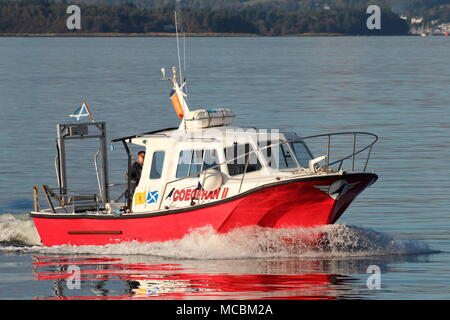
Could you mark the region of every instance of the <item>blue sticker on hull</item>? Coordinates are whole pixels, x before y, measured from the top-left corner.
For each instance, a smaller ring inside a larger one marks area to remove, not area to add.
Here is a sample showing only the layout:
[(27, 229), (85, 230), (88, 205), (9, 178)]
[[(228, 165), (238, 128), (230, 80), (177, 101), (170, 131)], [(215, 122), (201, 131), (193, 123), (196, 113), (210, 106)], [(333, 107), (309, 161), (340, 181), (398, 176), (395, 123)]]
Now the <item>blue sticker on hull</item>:
[(158, 199), (159, 193), (158, 191), (149, 191), (147, 195), (147, 204), (149, 204), (156, 203)]

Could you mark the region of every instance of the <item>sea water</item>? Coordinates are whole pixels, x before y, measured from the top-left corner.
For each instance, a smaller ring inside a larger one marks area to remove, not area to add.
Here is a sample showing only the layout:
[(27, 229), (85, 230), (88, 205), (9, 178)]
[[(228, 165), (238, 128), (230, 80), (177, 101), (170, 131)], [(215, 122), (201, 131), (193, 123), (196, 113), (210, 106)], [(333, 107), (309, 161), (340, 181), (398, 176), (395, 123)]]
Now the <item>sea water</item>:
[[(70, 121), (67, 117), (86, 98), (97, 121), (107, 121), (109, 139), (179, 125), (168, 99), (169, 85), (159, 80), (161, 67), (169, 68), (177, 62), (176, 43), (173, 38), (0, 38), (0, 299), (62, 298), (193, 299), (238, 298), (293, 299), (309, 298), (425, 299), (449, 299), (450, 277), (449, 157), (450, 95), (447, 88), (450, 72), (445, 60), (450, 44), (445, 37), (331, 37), (321, 38), (269, 37), (264, 38), (186, 38), (186, 59), (182, 71), (187, 78), (190, 105), (195, 108), (224, 107), (234, 110), (236, 124), (296, 131), (302, 135), (351, 130), (374, 132), (380, 138), (372, 153), (368, 168), (379, 175), (379, 180), (359, 196), (336, 225), (320, 227), (317, 231), (327, 235), (328, 245), (316, 247), (282, 241), (312, 232), (304, 229), (275, 230), (252, 227), (217, 235), (209, 226), (195, 230), (182, 239), (159, 243), (131, 243), (103, 246), (60, 246), (47, 248), (40, 245), (39, 235), (27, 214), (32, 208), (31, 186), (41, 184), (56, 185), (54, 164), (56, 123)], [(93, 143), (74, 144), (68, 155), (71, 189), (84, 191), (97, 189), (92, 159), (98, 147)], [(124, 183), (126, 154), (117, 146), (109, 155), (112, 183)], [(372, 266), (377, 266), (381, 273), (380, 289), (368, 286)], [(70, 287), (71, 266), (80, 271), (81, 283), (77, 288)]]

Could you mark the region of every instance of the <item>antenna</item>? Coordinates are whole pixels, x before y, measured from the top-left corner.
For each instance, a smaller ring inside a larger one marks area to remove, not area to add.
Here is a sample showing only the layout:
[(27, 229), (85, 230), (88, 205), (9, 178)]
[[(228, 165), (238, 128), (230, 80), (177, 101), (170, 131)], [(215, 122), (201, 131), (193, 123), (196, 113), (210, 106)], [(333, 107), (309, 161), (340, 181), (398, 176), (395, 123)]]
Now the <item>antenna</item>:
[(166, 71), (164, 67), (162, 69), (161, 67), (162, 79), (160, 80), (168, 80), (166, 76)]
[(178, 29), (177, 14), (176, 9), (174, 13), (175, 18), (175, 22), (176, 36), (177, 43), (178, 61), (179, 67), (180, 81), (183, 81), (181, 69), (181, 64), (180, 51), (179, 42)]
[[(183, 35), (183, 72), (186, 76), (186, 33), (184, 30)], [(187, 84), (185, 79), (186, 78), (182, 79), (184, 86), (184, 90), (187, 96)], [(186, 98), (187, 100), (187, 97)]]
[(183, 31), (183, 72), (186, 73), (186, 33), (187, 32)]
[[(169, 79), (166, 75), (166, 69), (161, 67), (162, 79), (160, 80), (170, 80), (172, 84), (172, 89), (170, 93), (170, 99), (172, 103), (173, 107), (179, 118), (183, 118), (182, 125), (184, 122), (184, 118), (190, 111), (187, 105), (187, 100), (186, 83), (182, 77), (182, 68), (181, 57), (178, 28), (178, 24), (177, 13), (175, 9), (174, 14), (177, 45), (178, 63), (178, 68), (180, 80), (178, 83), (177, 78), (177, 67), (173, 66), (172, 69), (172, 74)], [(185, 57), (185, 44), (183, 54)], [(180, 124), (180, 129), (182, 126)], [(185, 65), (182, 66), (185, 68)]]

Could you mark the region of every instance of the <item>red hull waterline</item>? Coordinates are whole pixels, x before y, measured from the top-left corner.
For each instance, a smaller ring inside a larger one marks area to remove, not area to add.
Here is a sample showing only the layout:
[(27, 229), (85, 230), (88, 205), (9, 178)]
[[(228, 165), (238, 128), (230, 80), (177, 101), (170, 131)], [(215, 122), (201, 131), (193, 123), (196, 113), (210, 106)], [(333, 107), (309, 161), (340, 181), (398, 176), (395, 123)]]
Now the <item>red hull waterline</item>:
[(320, 176), (312, 178), (300, 178), (296, 180), (286, 181), (260, 187), (233, 197), (208, 204), (196, 206), (187, 209), (169, 210), (157, 213), (121, 215), (92, 215), (88, 216), (76, 215), (71, 216), (65, 215), (35, 213), (31, 214), (41, 239), (43, 245), (47, 246), (64, 245), (102, 245), (133, 241), (146, 242), (165, 241), (179, 239), (186, 235), (196, 228), (210, 226), (219, 233), (224, 233), (240, 227), (253, 226), (276, 228), (311, 227), (326, 225), (335, 223), (359, 193), (377, 180), (377, 175), (370, 173), (361, 173), (335, 176)]

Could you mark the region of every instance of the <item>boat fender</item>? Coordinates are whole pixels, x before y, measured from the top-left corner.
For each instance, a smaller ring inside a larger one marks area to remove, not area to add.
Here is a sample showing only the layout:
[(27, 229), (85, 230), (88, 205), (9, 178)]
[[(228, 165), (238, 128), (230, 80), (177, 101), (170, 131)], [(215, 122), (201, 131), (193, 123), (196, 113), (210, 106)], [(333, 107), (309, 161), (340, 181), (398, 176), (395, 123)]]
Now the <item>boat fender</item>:
[(203, 172), (200, 177), (200, 182), (203, 188), (203, 190), (208, 191), (212, 191), (216, 190), (220, 188), (223, 182), (223, 178), (221, 173), (218, 170), (214, 169), (208, 169), (204, 171)]
[(176, 92), (174, 92), (171, 96), (171, 100), (174, 110), (179, 118), (184, 118), (184, 110), (181, 102)]

